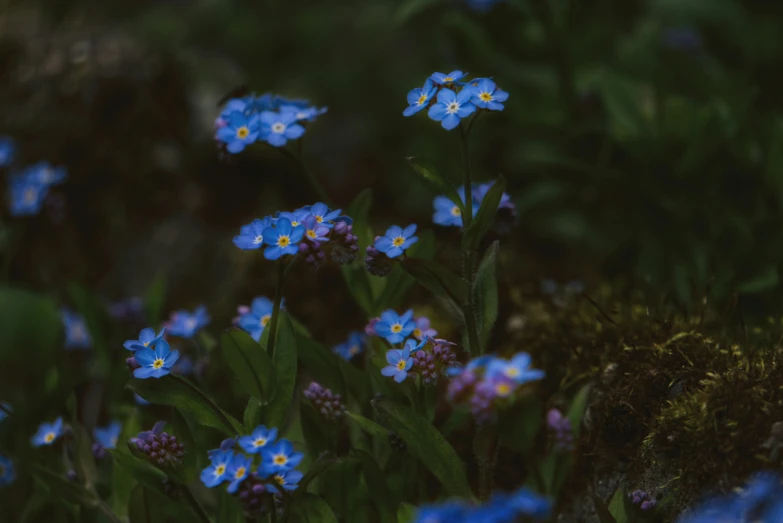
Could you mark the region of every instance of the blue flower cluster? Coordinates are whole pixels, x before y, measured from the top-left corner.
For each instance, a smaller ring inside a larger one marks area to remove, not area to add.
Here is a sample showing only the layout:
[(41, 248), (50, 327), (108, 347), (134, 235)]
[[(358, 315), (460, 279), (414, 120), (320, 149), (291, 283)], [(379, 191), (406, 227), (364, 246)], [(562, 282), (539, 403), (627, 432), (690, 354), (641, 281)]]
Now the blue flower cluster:
[(441, 73), (434, 73), (426, 79), (423, 87), (411, 90), (407, 96), (408, 106), (403, 112), (404, 117), (410, 116), (428, 107), (428, 115), (432, 120), (439, 121), (444, 129), (451, 130), (457, 127), (462, 120), (479, 110), (500, 111), (504, 109), (503, 103), (508, 99), (508, 93), (500, 89), (491, 78), (478, 78), (468, 81), (462, 81), (468, 75), (458, 69), (447, 74)]
[(325, 249), (329, 249), (331, 259), (336, 263), (341, 264), (351, 263), (355, 258), (355, 254), (358, 250), (358, 237), (353, 234), (352, 219), (340, 214), (341, 210), (330, 210), (326, 204), (320, 202), (288, 212), (279, 212), (274, 216), (267, 216), (262, 219), (258, 219), (240, 228), (240, 234), (233, 239), (234, 244), (241, 249), (246, 250), (264, 249), (264, 258), (271, 260), (277, 260), (285, 256), (301, 253), (309, 264), (318, 267), (325, 259)]
[(50, 187), (60, 184), (68, 177), (64, 167), (54, 167), (46, 162), (40, 162), (24, 169), (19, 173), (12, 174), (9, 178), (9, 189), (10, 199), (9, 203), (10, 213), (14, 216), (28, 216), (38, 214), (42, 209), (45, 199), (49, 192)]
[(525, 352), (517, 354), (509, 360), (490, 355), (481, 356), (471, 361), (463, 368), (453, 368), (448, 372), (452, 377), (448, 389), (448, 400), (458, 404), (466, 404), (479, 422), (487, 422), (500, 410), (515, 400), (515, 396), (523, 384), (543, 379), (544, 371), (530, 368), (532, 358)]
[(89, 349), (92, 345), (92, 340), (88, 329), (84, 317), (66, 308), (61, 308), (60, 312), (64, 327), (65, 333), (65, 349)]
[(366, 270), (374, 275), (383, 277), (389, 274), (396, 259), (404, 253), (407, 249), (418, 241), (418, 237), (414, 235), (418, 226), (412, 224), (403, 229), (396, 225), (389, 227), (384, 235), (375, 237), (374, 246), (368, 246), (366, 250), (365, 265)]
[(713, 499), (706, 502), (678, 520), (677, 523), (737, 523), (749, 521), (760, 523), (778, 523), (783, 521), (783, 485), (779, 476), (771, 473), (760, 473), (751, 479), (746, 487), (739, 492), (735, 492), (727, 496)]
[[(459, 206), (455, 205), (450, 199), (443, 195), (439, 195), (434, 198), (433, 203), (434, 214), (433, 215), (433, 221), (436, 225), (461, 227), (463, 225), (462, 220), (462, 212)], [(474, 218), (486, 195), (494, 183), (494, 181), (482, 184), (472, 184), (472, 212)], [(501, 198), (498, 208), (498, 213), (510, 214), (512, 219), (516, 216), (515, 207), (508, 194), (504, 193)], [(463, 203), (465, 203), (465, 187), (459, 187), (457, 191)]]
[(169, 334), (187, 339), (192, 338), (200, 329), (209, 324), (211, 319), (207, 311), (206, 307), (202, 305), (195, 309), (192, 313), (186, 310), (181, 309), (171, 313), (170, 318), (166, 326)]
[(335, 346), (332, 350), (345, 360), (350, 361), (354, 357), (364, 352), (366, 345), (366, 337), (363, 333), (356, 331), (349, 333), (348, 339), (344, 342)]
[[(262, 296), (254, 298), (250, 306), (240, 306), (237, 308), (239, 316), (235, 318), (233, 323), (249, 334), (255, 341), (259, 341), (266, 326), (271, 318), (273, 309), (273, 302), (269, 298)], [(283, 307), (283, 302), (281, 302), (281, 310)]]
[(162, 329), (157, 335), (152, 328), (145, 328), (140, 332), (138, 340), (129, 340), (124, 343), (124, 347), (134, 353), (132, 359), (129, 364), (133, 370), (134, 377), (141, 379), (154, 378), (160, 378), (169, 374), (180, 356), (179, 351), (171, 349), (169, 343), (163, 338), (166, 328)]
[(64, 426), (62, 418), (58, 417), (53, 423), (42, 423), (31, 440), (32, 444), (36, 447), (52, 445), (57, 439), (63, 435), (64, 431)]
[(540, 520), (548, 517), (552, 509), (552, 504), (550, 500), (539, 495), (527, 488), (524, 487), (513, 493), (496, 493), (485, 503), (479, 506), (466, 504), (460, 501), (450, 501), (441, 504), (420, 507), (417, 511), (414, 523), (476, 523), (480, 522), (503, 523), (513, 523), (524, 517)]
[(310, 104), (308, 100), (292, 100), (268, 93), (260, 96), (253, 95), (230, 99), (225, 105), (215, 123), (217, 140), (225, 145), (226, 150), (231, 153), (238, 153), (244, 150), (248, 145), (260, 141), (275, 147), (285, 146), (288, 141), (299, 139), (305, 132), (305, 125), (316, 120), (318, 116), (326, 112), (327, 108), (319, 108)]
[[(211, 465), (203, 470), (200, 477), (203, 484), (211, 489), (223, 483), (228, 483), (227, 491), (233, 494), (237, 492), (242, 484), (248, 482), (249, 490), (257, 495), (266, 492), (274, 493), (281, 490), (294, 491), (303, 474), (295, 469), (303, 458), (303, 454), (295, 451), (292, 443), (285, 439), (277, 439), (278, 429), (262, 425), (255, 428), (251, 434), (239, 437), (236, 441), (231, 439), (224, 441), (219, 448), (209, 452)], [(253, 460), (257, 454), (260, 458), (260, 464), (256, 465)], [(235, 450), (238, 445), (244, 452)]]

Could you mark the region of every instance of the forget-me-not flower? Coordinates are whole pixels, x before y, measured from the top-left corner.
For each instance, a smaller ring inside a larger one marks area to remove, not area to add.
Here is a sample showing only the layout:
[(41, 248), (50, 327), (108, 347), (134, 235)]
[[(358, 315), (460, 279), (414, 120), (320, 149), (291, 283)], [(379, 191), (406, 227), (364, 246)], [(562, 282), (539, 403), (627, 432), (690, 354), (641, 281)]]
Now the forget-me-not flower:
[(10, 202), (9, 209), (12, 216), (28, 216), (38, 214), (42, 208), (44, 199), (48, 193), (49, 186), (41, 183), (27, 176), (19, 175), (14, 175), (9, 180), (9, 194)]
[(286, 472), (275, 474), (273, 478), (274, 481), (269, 484), (269, 487), (274, 490), (278, 490), (280, 488), (287, 491), (292, 491), (297, 489), (299, 481), (303, 478), (303, 474), (296, 470), (290, 470)]
[(42, 423), (31, 440), (32, 444), (37, 447), (53, 444), (63, 433), (63, 421), (61, 417), (58, 417), (53, 423)]
[(501, 111), (505, 108), (502, 103), (508, 99), (508, 93), (500, 89), (496, 86), (495, 82), (489, 79), (481, 79), (473, 89), (473, 95), (471, 100), (477, 108)]
[(519, 385), (529, 382), (543, 379), (545, 374), (542, 370), (530, 368), (531, 362), (531, 358), (529, 354), (523, 352), (517, 354), (509, 361), (498, 358), (492, 360), (487, 364), (486, 371), (487, 378), (493, 379), (499, 377), (507, 378)]
[(295, 452), (292, 442), (282, 439), (276, 443), (266, 448), (262, 452), (262, 461), (258, 471), (260, 476), (264, 478), (292, 470), (300, 463), (304, 456), (303, 453)]
[(399, 343), (412, 333), (415, 328), (415, 323), (413, 320), (413, 311), (412, 308), (400, 316), (393, 310), (389, 309), (382, 313), (379, 321), (374, 324), (374, 332), (379, 336), (384, 338), (390, 343)]
[(16, 154), (16, 147), (13, 139), (3, 135), (0, 139), (0, 168), (6, 167), (12, 163), (15, 158)]
[(174, 365), (179, 357), (179, 351), (175, 350), (171, 352), (169, 344), (166, 340), (161, 339), (155, 343), (154, 349), (147, 347), (137, 350), (134, 355), (136, 361), (141, 367), (134, 370), (134, 377), (142, 379), (151, 378), (159, 378), (169, 374), (173, 365)]
[(327, 112), (328, 108), (326, 107), (319, 108), (315, 106), (304, 107), (290, 104), (285, 104), (280, 106), (280, 111), (291, 111), (296, 117), (297, 121), (311, 122), (315, 121), (317, 117)]
[(285, 146), (288, 140), (294, 140), (299, 138), (304, 134), (305, 130), (298, 122), (297, 117), (297, 113), (293, 111), (287, 110), (278, 112), (266, 111), (262, 112), (260, 116), (261, 122), (261, 130), (262, 138), (275, 147), (280, 147)]
[(290, 220), (281, 216), (278, 220), (275, 227), (270, 227), (265, 229), (263, 234), (265, 243), (268, 247), (264, 250), (264, 257), (270, 260), (276, 260), (285, 255), (292, 255), (297, 253), (299, 249), (298, 244), (304, 233), (304, 227), (301, 225), (293, 227)]
[(313, 216), (314, 216), (317, 222), (329, 227), (333, 227), (333, 221), (337, 219), (340, 215), (341, 209), (334, 210), (330, 210), (327, 205), (321, 202), (319, 202), (304, 208)]
[(134, 351), (148, 347), (154, 347), (155, 343), (161, 339), (162, 339), (165, 332), (165, 327), (156, 335), (154, 329), (149, 328), (145, 328), (140, 331), (138, 340), (126, 340), (123, 345), (125, 349), (136, 352)]
[(407, 96), (407, 100), (410, 105), (403, 111), (403, 115), (407, 117), (412, 115), (420, 111), (427, 106), (437, 91), (438, 88), (433, 83), (432, 79), (427, 78), (422, 88), (417, 88), (410, 91)]
[(241, 249), (246, 250), (260, 249), (263, 245), (263, 231), (267, 228), (273, 226), (275, 220), (268, 216), (262, 219), (255, 219), (250, 224), (242, 226), (239, 235), (233, 238), (233, 243)]
[(433, 338), (439, 333), (430, 326), (430, 322), (429, 318), (421, 316), (414, 319), (415, 327), (412, 333), (413, 337), (420, 341), (424, 341), (428, 338)]
[(433, 204), (434, 208), (433, 221), (436, 224), (444, 226), (462, 226), (463, 224), (462, 212), (459, 206), (444, 195), (434, 197)]
[(84, 317), (76, 313), (65, 308), (60, 310), (65, 332), (65, 349), (90, 349), (92, 342), (91, 337), (85, 321)]
[(466, 86), (458, 94), (447, 88), (442, 89), (438, 92), (437, 101), (428, 111), (428, 116), (435, 121), (440, 121), (443, 128), (447, 130), (451, 130), (458, 126), (462, 118), (466, 118), (476, 110), (476, 106), (471, 101), (474, 92), (472, 87)]
[(231, 153), (238, 153), (244, 150), (246, 146), (255, 142), (258, 138), (261, 131), (261, 123), (258, 116), (245, 114), (244, 112), (234, 111), (222, 117), (225, 124), (218, 129), (216, 136), (218, 140), (226, 144), (226, 149)]
[(385, 253), (387, 257), (394, 258), (401, 255), (405, 250), (418, 241), (418, 237), (414, 235), (418, 226), (414, 224), (407, 226), (404, 230), (398, 226), (392, 226), (388, 228), (384, 236), (379, 237), (375, 240), (374, 247), (380, 252)]
[(210, 317), (205, 306), (202, 305), (195, 309), (192, 313), (186, 310), (178, 310), (171, 314), (167, 328), (170, 335), (181, 337), (188, 339), (193, 337), (195, 333), (210, 322)]
[(291, 226), (296, 227), (303, 224), (306, 218), (310, 217), (311, 213), (307, 207), (303, 207), (292, 212), (280, 212), (277, 214), (277, 218), (284, 217), (291, 221)]
[(333, 351), (346, 360), (350, 361), (354, 356), (363, 353), (366, 341), (364, 332), (355, 331), (350, 333), (346, 341), (334, 347)]
[(50, 163), (43, 161), (25, 168), (23, 176), (25, 176), (45, 186), (52, 186), (62, 183), (67, 177), (67, 170), (63, 167), (53, 167)]
[(14, 482), (16, 476), (15, 473), (15, 469), (12, 460), (8, 457), (0, 454), (0, 487), (3, 487), (9, 485)]
[(234, 456), (234, 452), (230, 449), (225, 451), (219, 451), (210, 453), (211, 465), (202, 470), (200, 477), (203, 484), (209, 488), (213, 488), (225, 481), (230, 479), (227, 473), (230, 464)]
[(303, 237), (312, 242), (316, 242), (321, 243), (329, 241), (329, 237), (328, 236), (330, 229), (325, 223), (318, 222), (317, 218), (311, 215), (304, 220), (303, 224), (305, 231)]
[(403, 349), (392, 349), (386, 352), (386, 359), (389, 365), (381, 369), (381, 374), (388, 377), (393, 377), (394, 381), (400, 383), (406, 379), (408, 372), (413, 365), (413, 359), (411, 355), (410, 347), (407, 343)]
[(264, 330), (272, 315), (273, 303), (269, 298), (261, 296), (254, 298), (249, 311), (241, 316), (238, 323), (239, 327), (250, 335), (255, 341), (259, 341)]
[(432, 74), (429, 78), (436, 84), (444, 86), (448, 86), (464, 78), (468, 74), (458, 70), (455, 70), (447, 74), (442, 73), (438, 72)]
[(123, 427), (119, 421), (113, 421), (105, 427), (95, 427), (94, 432), (94, 437), (97, 443), (102, 447), (106, 449), (115, 449)]
[(267, 429), (265, 425), (257, 426), (249, 436), (243, 436), (238, 439), (238, 443), (243, 450), (251, 454), (259, 453), (266, 448), (274, 443), (277, 437), (278, 429), (274, 428)]
[(236, 454), (231, 460), (228, 465), (227, 476), (230, 482), (227, 491), (232, 494), (235, 493), (241, 484), (248, 476), (252, 467), (252, 458), (243, 454)]
[(0, 402), (1, 407), (3, 408), (0, 408), (0, 422), (1, 422), (7, 418), (9, 414), (7, 413), (12, 412), (12, 409), (9, 403), (5, 402)]

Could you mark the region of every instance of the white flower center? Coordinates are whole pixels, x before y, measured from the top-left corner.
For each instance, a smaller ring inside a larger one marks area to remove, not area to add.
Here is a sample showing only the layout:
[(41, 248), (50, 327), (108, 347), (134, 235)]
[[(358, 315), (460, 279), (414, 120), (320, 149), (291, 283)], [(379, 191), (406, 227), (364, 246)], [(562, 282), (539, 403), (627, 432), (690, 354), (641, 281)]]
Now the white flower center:
[(274, 124), (271, 127), (272, 132), (278, 134), (282, 134), (286, 129), (286, 128), (285, 124), (278, 122)]
[(24, 193), (24, 201), (29, 204), (34, 203), (37, 197), (37, 191), (35, 188), (31, 187), (27, 189), (26, 189)]
[(456, 113), (459, 109), (460, 108), (460, 104), (455, 101), (450, 103), (447, 106), (446, 111), (448, 114), (452, 114)]
[(253, 243), (255, 244), (259, 244), (263, 242), (263, 238), (260, 234), (253, 239)]

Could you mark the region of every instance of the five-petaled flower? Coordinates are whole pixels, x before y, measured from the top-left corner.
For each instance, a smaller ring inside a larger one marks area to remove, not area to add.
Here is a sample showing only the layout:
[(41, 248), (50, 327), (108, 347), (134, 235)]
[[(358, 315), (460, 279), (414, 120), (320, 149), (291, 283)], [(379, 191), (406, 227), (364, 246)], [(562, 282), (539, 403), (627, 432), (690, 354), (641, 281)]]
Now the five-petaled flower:
[(424, 341), (428, 338), (433, 338), (439, 333), (430, 326), (430, 322), (429, 318), (421, 316), (414, 319), (415, 327), (412, 333), (413, 337), (420, 341)]
[(509, 361), (498, 358), (493, 359), (487, 364), (486, 373), (487, 377), (491, 379), (503, 378), (511, 381), (518, 385), (537, 380), (543, 379), (545, 374), (542, 370), (530, 368), (531, 362), (531, 358), (529, 354), (525, 353), (518, 353)]
[(366, 341), (365, 340), (365, 334), (361, 332), (355, 331), (350, 333), (346, 341), (334, 347), (333, 351), (346, 360), (350, 360), (355, 356), (363, 352)]
[(67, 170), (63, 167), (53, 167), (49, 162), (40, 162), (24, 169), (24, 176), (45, 186), (52, 186), (62, 183), (67, 177)]
[(94, 432), (94, 436), (97, 443), (102, 447), (106, 449), (115, 449), (117, 445), (118, 439), (122, 430), (122, 424), (118, 421), (113, 421), (105, 427), (95, 427)]
[(302, 225), (307, 217), (311, 216), (310, 211), (306, 208), (301, 208), (291, 212), (280, 212), (277, 214), (277, 218), (283, 217), (289, 219), (291, 222), (291, 226), (296, 227)]
[(211, 465), (202, 470), (200, 477), (203, 484), (210, 488), (215, 487), (224, 481), (229, 480), (228, 470), (235, 453), (231, 450), (214, 452), (210, 454)]
[(238, 439), (238, 443), (243, 450), (251, 454), (259, 453), (266, 448), (273, 444), (277, 436), (278, 428), (272, 428), (268, 429), (263, 424), (254, 429), (252, 433), (248, 436), (243, 436)]
[(268, 298), (261, 296), (254, 299), (251, 304), (250, 310), (241, 316), (239, 320), (238, 325), (241, 329), (247, 332), (255, 341), (259, 341), (264, 329), (271, 318), (273, 307), (273, 302)]
[(58, 417), (53, 423), (43, 423), (39, 426), (38, 430), (31, 440), (33, 445), (37, 447), (54, 444), (52, 443), (63, 434), (63, 421), (61, 417)]
[(16, 155), (16, 147), (13, 139), (3, 135), (0, 139), (0, 168), (6, 167), (12, 163)]
[(304, 233), (304, 227), (301, 225), (293, 227), (290, 220), (284, 217), (279, 217), (275, 226), (266, 228), (263, 233), (265, 243), (269, 246), (264, 250), (264, 257), (270, 260), (276, 260), (285, 255), (292, 255), (298, 253), (298, 243), (301, 239)]
[(300, 463), (304, 456), (302, 453), (295, 452), (292, 443), (287, 440), (283, 439), (274, 444), (264, 449), (262, 453), (262, 461), (258, 471), (261, 476), (265, 478), (274, 475), (291, 470)]
[(334, 210), (330, 210), (326, 204), (319, 202), (305, 208), (316, 220), (319, 223), (331, 228), (333, 227), (333, 221), (340, 216), (341, 209)]
[[(447, 197), (442, 195), (440, 196), (436, 196), (433, 202), (434, 209), (433, 222), (438, 225), (447, 226), (463, 226), (462, 209)], [(477, 210), (477, 206), (473, 207)]]
[(136, 340), (126, 340), (123, 345), (126, 350), (134, 351), (148, 347), (154, 347), (157, 342), (162, 339), (165, 331), (165, 327), (156, 335), (154, 330), (151, 328), (146, 328), (140, 331), (139, 338)]
[(432, 74), (429, 78), (436, 84), (444, 86), (448, 86), (464, 78), (468, 74), (458, 70), (455, 70), (447, 74), (442, 73), (438, 72)]
[(273, 477), (273, 481), (269, 485), (271, 489), (276, 491), (280, 488), (287, 491), (292, 491), (297, 489), (299, 481), (304, 477), (302, 473), (296, 470), (288, 470), (290, 471), (275, 474)]
[(310, 215), (304, 220), (303, 225), (305, 230), (304, 237), (308, 241), (321, 243), (326, 242), (329, 240), (328, 236), (330, 229), (327, 224), (319, 222), (315, 216)]
[(428, 116), (435, 121), (440, 121), (443, 128), (447, 130), (451, 130), (458, 126), (462, 118), (466, 118), (476, 110), (476, 106), (471, 101), (474, 92), (473, 88), (469, 86), (465, 86), (459, 93), (455, 93), (452, 89), (445, 88), (439, 91), (437, 97), (437, 102), (428, 110)]
[(65, 348), (70, 349), (87, 349), (91, 347), (92, 341), (84, 318), (78, 314), (63, 307), (60, 312), (65, 330)]
[(222, 117), (224, 125), (218, 129), (216, 136), (218, 140), (226, 144), (226, 149), (232, 153), (238, 153), (245, 149), (246, 146), (256, 141), (261, 131), (261, 123), (257, 115), (252, 115), (237, 111), (233, 111), (227, 115)]
[(496, 86), (495, 82), (489, 79), (481, 79), (473, 89), (473, 95), (471, 100), (478, 108), (501, 111), (505, 108), (502, 103), (508, 99), (508, 93), (500, 89)]
[(418, 241), (418, 237), (412, 235), (416, 232), (417, 227), (415, 224), (407, 226), (404, 230), (398, 226), (392, 226), (388, 228), (384, 236), (378, 237), (375, 241), (374, 247), (379, 251), (386, 254), (387, 257), (394, 258), (401, 255), (405, 250)]
[(379, 336), (384, 338), (391, 343), (399, 343), (412, 333), (415, 328), (415, 323), (413, 320), (413, 311), (412, 308), (400, 316), (394, 310), (388, 309), (381, 314), (380, 319), (374, 326), (374, 332)]
[(140, 367), (134, 370), (134, 377), (142, 379), (151, 378), (160, 378), (170, 373), (172, 367), (180, 356), (177, 350), (171, 351), (169, 344), (166, 340), (160, 339), (155, 344), (154, 349), (147, 347), (137, 350), (134, 356)]
[(389, 365), (380, 370), (383, 376), (392, 377), (399, 384), (406, 379), (408, 372), (413, 365), (413, 359), (411, 356), (411, 350), (410, 345), (406, 343), (406, 346), (402, 349), (392, 349), (386, 352), (386, 359)]
[(192, 313), (186, 310), (178, 310), (171, 314), (167, 328), (170, 335), (181, 337), (189, 339), (200, 329), (208, 324), (210, 320), (206, 307), (202, 305), (195, 309)]
[(274, 221), (270, 216), (263, 219), (255, 219), (250, 224), (242, 226), (240, 230), (240, 234), (233, 239), (234, 244), (241, 249), (246, 250), (260, 249), (263, 245), (263, 233), (265, 229), (274, 225)]
[(248, 476), (252, 467), (252, 458), (242, 454), (236, 454), (229, 463), (227, 469), (227, 478), (230, 482), (227, 491), (232, 494), (236, 492), (240, 485)]
[(22, 175), (14, 175), (9, 180), (9, 195), (10, 201), (9, 209), (12, 216), (28, 216), (38, 214), (42, 208), (44, 199), (48, 192), (49, 186), (41, 183), (31, 177)]
[(294, 140), (299, 138), (304, 134), (305, 130), (301, 125), (297, 123), (297, 112), (289, 110), (278, 111), (280, 112), (265, 111), (260, 114), (262, 138), (275, 147), (281, 147), (285, 145), (289, 139)]
[(427, 78), (422, 88), (417, 88), (410, 91), (407, 96), (407, 100), (410, 105), (403, 112), (404, 116), (408, 117), (418, 112), (427, 106), (437, 91), (438, 87), (433, 84), (432, 78)]

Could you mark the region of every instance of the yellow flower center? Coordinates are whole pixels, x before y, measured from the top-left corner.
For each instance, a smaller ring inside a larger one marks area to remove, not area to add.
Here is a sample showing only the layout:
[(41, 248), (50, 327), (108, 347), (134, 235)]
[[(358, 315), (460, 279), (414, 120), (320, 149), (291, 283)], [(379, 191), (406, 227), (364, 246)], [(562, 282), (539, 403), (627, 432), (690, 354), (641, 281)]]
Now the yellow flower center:
[(350, 355), (354, 355), (358, 354), (359, 350), (360, 350), (358, 346), (355, 345), (350, 347), (348, 352), (349, 352)]
[(281, 485), (285, 484), (285, 480), (283, 476), (281, 475), (277, 475), (273, 478)]
[(422, 336), (422, 332), (421, 329), (417, 328), (416, 327), (413, 331), (413, 336), (417, 338), (419, 338)]
[(512, 378), (519, 377), (520, 373), (519, 369), (515, 367), (508, 367), (505, 371), (505, 375)]
[(487, 92), (481, 92), (479, 96), (480, 99), (485, 102), (488, 102), (492, 101), (492, 94)]
[(153, 362), (152, 366), (155, 370), (162, 368), (164, 364), (164, 360), (160, 358), (158, 358)]
[(225, 465), (221, 464), (216, 467), (214, 472), (215, 476), (221, 476), (225, 473), (226, 467)]
[(260, 322), (261, 326), (265, 327), (268, 323), (271, 317), (272, 316), (268, 314), (261, 317)]
[(454, 206), (451, 211), (451, 214), (454, 216), (461, 216), (461, 211), (459, 207), (458, 206)]
[(274, 464), (279, 465), (281, 466), (286, 464), (287, 462), (287, 458), (285, 455), (279, 454), (275, 455), (273, 460)]
[(148, 347), (150, 342), (143, 342), (143, 346), (146, 347)]
[(498, 395), (502, 397), (508, 395), (511, 391), (511, 387), (509, 384), (505, 383), (500, 383), (496, 385), (495, 390)]
[(391, 326), (391, 332), (396, 334), (401, 332), (403, 328), (401, 324), (395, 324)]
[(422, 94), (418, 100), (417, 103), (417, 105), (423, 105), (427, 100), (427, 96), (426, 94)]
[(287, 247), (290, 243), (290, 239), (288, 235), (280, 235), (277, 241), (277, 245), (281, 247)]
[(35, 188), (31, 187), (27, 189), (26, 188), (24, 195), (24, 201), (27, 203), (33, 203), (35, 200), (37, 196), (37, 191)]
[(313, 230), (307, 230), (306, 234), (308, 238), (313, 239), (315, 239), (317, 236), (316, 232)]
[(445, 77), (443, 80), (444, 84), (446, 82), (450, 82), (454, 80), (454, 78), (450, 77)]
[(393, 239), (392, 242), (393, 246), (398, 247), (402, 246), (404, 244), (405, 240), (406, 239), (400, 236)]
[(276, 133), (277, 134), (282, 134), (286, 129), (286, 128), (285, 124), (284, 124), (280, 122), (273, 124), (271, 127), (272, 132)]
[(406, 361), (404, 360), (400, 360), (396, 365), (397, 370), (401, 370), (399, 371), (405, 370), (406, 365)]
[(246, 469), (244, 467), (240, 467), (236, 470), (235, 475), (235, 479), (240, 479), (244, 477), (246, 473)]
[(265, 438), (258, 438), (258, 439), (254, 441), (254, 446), (257, 447), (261, 447), (265, 445), (267, 441)]
[(292, 221), (291, 223), (293, 227), (295, 227), (299, 225), (301, 223), (297, 221)]
[(249, 130), (246, 126), (242, 126), (237, 129), (236, 134), (237, 138), (241, 139), (245, 139), (250, 134)]
[(51, 432), (45, 435), (44, 440), (46, 443), (50, 443), (53, 442), (56, 436), (55, 433)]
[(317, 223), (322, 223), (323, 221), (323, 216), (315, 216)]

